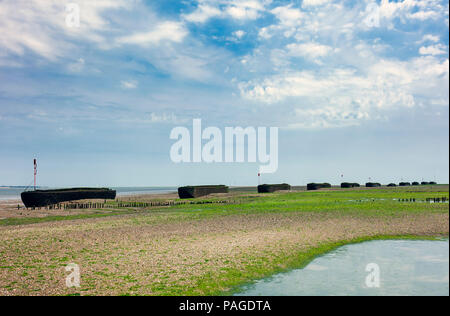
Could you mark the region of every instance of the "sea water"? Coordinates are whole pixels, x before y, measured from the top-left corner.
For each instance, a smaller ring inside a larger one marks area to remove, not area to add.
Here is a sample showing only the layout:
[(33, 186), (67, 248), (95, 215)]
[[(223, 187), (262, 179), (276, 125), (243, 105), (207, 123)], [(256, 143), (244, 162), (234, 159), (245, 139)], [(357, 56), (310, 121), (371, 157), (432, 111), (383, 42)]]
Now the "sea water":
[[(335, 295), (370, 296), (397, 295), (401, 296), (418, 295), (449, 296), (449, 240), (436, 241), (390, 240), (388, 241), (373, 241), (343, 246), (336, 250), (315, 259), (304, 268), (274, 275), (247, 285), (241, 288), (236, 295), (266, 296), (264, 295), (285, 296), (291, 295), (296, 296), (308, 295), (329, 296)], [(373, 280), (378, 277), (378, 284)]]

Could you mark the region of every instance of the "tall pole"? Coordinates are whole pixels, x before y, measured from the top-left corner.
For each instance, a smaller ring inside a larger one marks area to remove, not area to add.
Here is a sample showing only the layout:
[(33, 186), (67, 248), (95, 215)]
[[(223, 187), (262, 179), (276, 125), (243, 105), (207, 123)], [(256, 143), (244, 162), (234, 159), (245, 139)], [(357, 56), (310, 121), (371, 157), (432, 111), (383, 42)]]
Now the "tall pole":
[(34, 190), (36, 190), (36, 183), (37, 167), (37, 162), (35, 158), (34, 161)]

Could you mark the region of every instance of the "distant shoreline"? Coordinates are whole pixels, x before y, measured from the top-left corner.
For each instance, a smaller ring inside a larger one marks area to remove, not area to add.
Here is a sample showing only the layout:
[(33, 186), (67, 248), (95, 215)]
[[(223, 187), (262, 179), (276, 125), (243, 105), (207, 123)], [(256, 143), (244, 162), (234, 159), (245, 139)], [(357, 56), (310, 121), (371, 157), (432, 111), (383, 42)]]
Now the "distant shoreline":
[(27, 186), (0, 186), (0, 189), (23, 189), (27, 188)]

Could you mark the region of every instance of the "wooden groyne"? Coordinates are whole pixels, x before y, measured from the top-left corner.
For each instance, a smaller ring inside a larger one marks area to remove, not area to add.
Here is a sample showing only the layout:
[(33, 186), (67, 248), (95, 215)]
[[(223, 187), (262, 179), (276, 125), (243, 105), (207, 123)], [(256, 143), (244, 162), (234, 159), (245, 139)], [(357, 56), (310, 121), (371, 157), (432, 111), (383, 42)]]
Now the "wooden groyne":
[(399, 202), (413, 202), (413, 203), (417, 201), (418, 202), (437, 203), (445, 203), (449, 201), (450, 200), (446, 197), (431, 197), (429, 198), (425, 198), (425, 200), (416, 200), (416, 198), (406, 198), (398, 199)]
[(446, 197), (443, 197), (439, 198), (426, 198), (426, 201), (430, 203), (444, 203), (449, 201), (450, 200)]
[[(164, 201), (142, 202), (127, 202), (105, 203), (98, 203), (92, 202), (80, 203), (76, 202), (66, 203), (60, 203), (43, 207), (42, 208), (50, 210), (55, 209), (62, 209), (60, 210), (69, 209), (107, 209), (130, 208), (141, 208), (162, 207), (166, 207), (180, 205), (196, 204), (200, 205), (205, 204), (235, 204), (238, 202), (235, 200), (224, 200), (210, 201), (204, 200), (206, 201)], [(32, 210), (37, 209), (41, 209), (41, 207), (33, 207)]]

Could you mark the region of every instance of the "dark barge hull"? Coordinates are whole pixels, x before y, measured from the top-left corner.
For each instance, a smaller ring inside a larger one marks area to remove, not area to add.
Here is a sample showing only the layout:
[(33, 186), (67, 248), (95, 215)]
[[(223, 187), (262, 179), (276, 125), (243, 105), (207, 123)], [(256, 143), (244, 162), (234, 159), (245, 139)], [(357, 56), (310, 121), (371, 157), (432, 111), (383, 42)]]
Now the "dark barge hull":
[(63, 202), (87, 199), (115, 199), (116, 195), (116, 191), (111, 189), (103, 188), (71, 188), (69, 189), (45, 190), (26, 191), (21, 193), (21, 197), (22, 201), (27, 208), (39, 207), (43, 207), (56, 204)]
[(272, 193), (277, 191), (286, 190), (291, 190), (291, 186), (288, 184), (285, 183), (281, 184), (268, 184), (258, 185), (257, 189), (258, 191), (258, 193)]
[(178, 190), (178, 194), (180, 199), (193, 198), (195, 198), (203, 196), (214, 193), (226, 193), (230, 192), (228, 186), (222, 185), (204, 185), (202, 186), (191, 186), (179, 187)]
[(327, 183), (308, 183), (307, 186), (307, 190), (318, 190), (324, 188), (331, 188), (331, 184)]
[(349, 188), (360, 187), (360, 184), (356, 183), (352, 183), (345, 182), (341, 183), (341, 188)]

